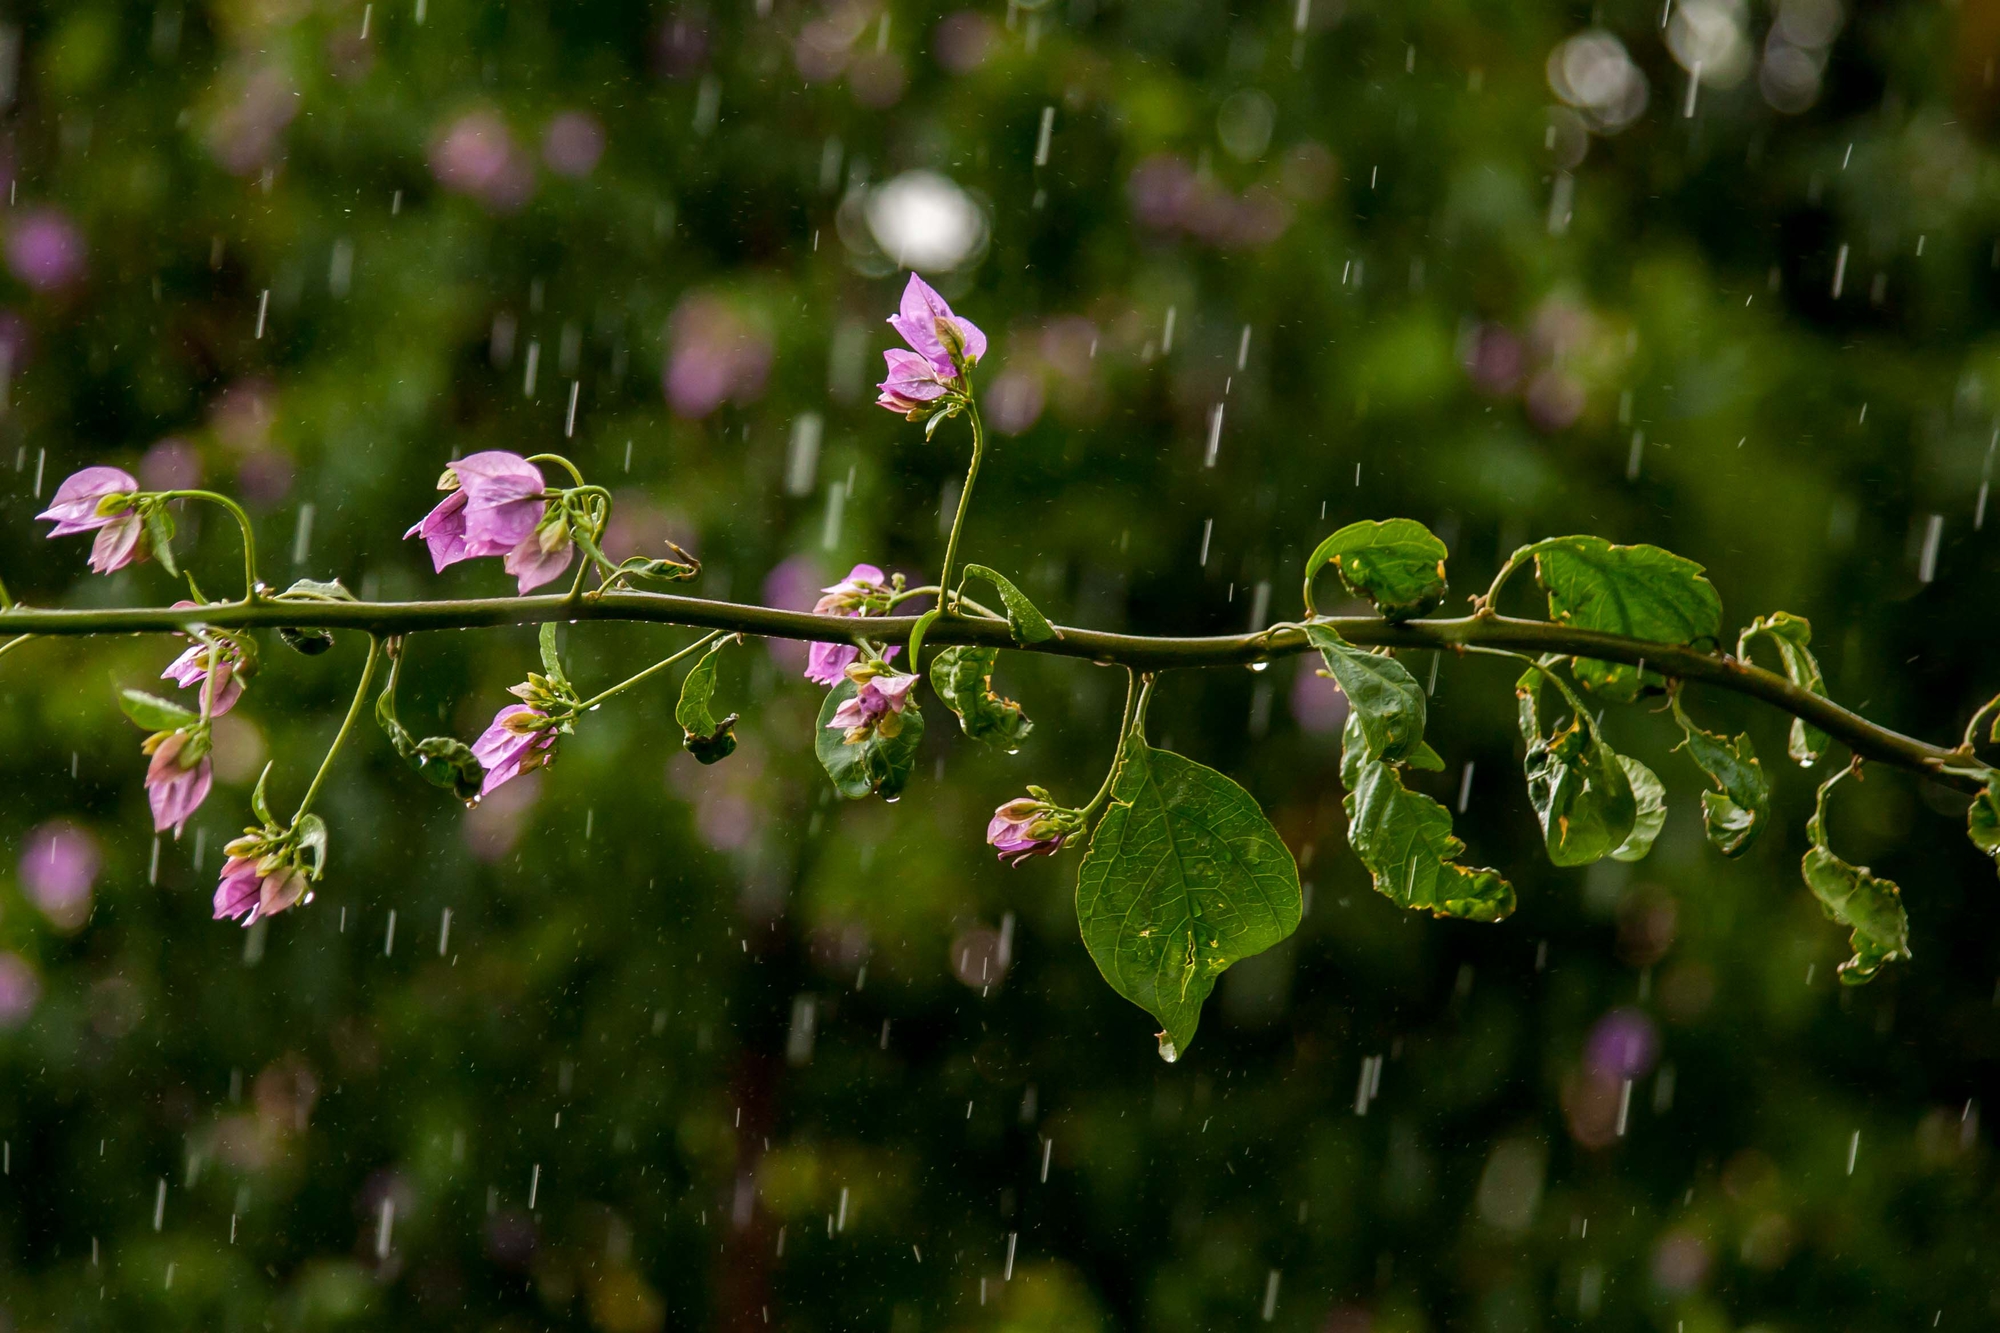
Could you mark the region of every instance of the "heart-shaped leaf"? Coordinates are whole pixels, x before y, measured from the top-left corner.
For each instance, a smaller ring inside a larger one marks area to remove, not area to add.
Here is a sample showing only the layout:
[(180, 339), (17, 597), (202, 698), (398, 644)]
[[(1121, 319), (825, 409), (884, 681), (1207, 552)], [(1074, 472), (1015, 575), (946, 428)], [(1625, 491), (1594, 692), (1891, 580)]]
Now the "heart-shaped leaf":
[[(1547, 594), (1550, 619), (1573, 626), (1679, 646), (1714, 637), (1720, 630), (1721, 599), (1697, 563), (1650, 545), (1619, 546), (1593, 535), (1550, 538), (1516, 554), (1534, 554), (1539, 579)], [(1643, 686), (1659, 688), (1664, 678), (1629, 665), (1579, 658), (1572, 665), (1578, 680), (1593, 691), (1626, 703), (1637, 698)]]
[(937, 654), (929, 668), (929, 678), (933, 688), (945, 705), (958, 716), (964, 734), (973, 740), (1014, 752), (1034, 728), (1018, 703), (998, 695), (991, 687), (991, 676), (1000, 651), (989, 647), (955, 646)]
[(1296, 864), (1284, 843), (1249, 793), (1224, 775), (1171, 752), (1151, 748), (1135, 726), (1122, 745), (1112, 783), (1110, 806), (1095, 830), (1079, 872), (1076, 903), (1084, 943), (1109, 985), (1160, 1022), (1160, 1054), (1170, 1062), (1186, 1052), (1195, 1034), (1203, 1002), (1228, 966), (1280, 943), (1298, 927), (1302, 901)]
[(717, 683), (718, 654), (721, 648), (732, 640), (722, 639), (712, 644), (685, 676), (675, 713), (676, 722), (684, 729), (684, 746), (702, 764), (712, 764), (730, 756), (738, 745), (732, 728), (739, 718), (734, 712), (718, 720), (713, 714), (712, 702)]
[(1320, 652), (1332, 676), (1348, 698), (1351, 716), (1359, 720), (1359, 728), (1366, 745), (1366, 757), (1391, 762), (1407, 761), (1421, 749), (1427, 713), (1424, 691), (1404, 666), (1388, 655), (1368, 652), (1345, 642), (1327, 624), (1309, 623), (1306, 627), (1307, 640)]
[(1444, 543), (1419, 522), (1401, 518), (1382, 521), (1364, 520), (1346, 525), (1323, 540), (1306, 561), (1304, 604), (1312, 608), (1312, 579), (1328, 564), (1332, 564), (1351, 593), (1371, 601), (1385, 619), (1400, 621), (1425, 614), (1440, 605), (1447, 590), (1445, 563), (1448, 553)]

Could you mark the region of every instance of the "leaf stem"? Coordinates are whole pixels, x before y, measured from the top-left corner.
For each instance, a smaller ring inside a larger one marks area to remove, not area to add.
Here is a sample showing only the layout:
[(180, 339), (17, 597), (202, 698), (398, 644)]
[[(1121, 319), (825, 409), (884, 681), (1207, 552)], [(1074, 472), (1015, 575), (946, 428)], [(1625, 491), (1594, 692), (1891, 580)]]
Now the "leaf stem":
[[(962, 530), (984, 455), (985, 441), (982, 419), (971, 391), (969, 378), (965, 378), (965, 404), (972, 435), (972, 454), (948, 538), (938, 585), (941, 590), (950, 588)], [(947, 594), (941, 591), (939, 595), (945, 618), (956, 616), (959, 597), (955, 592)]]
[[(1112, 759), (1099, 790), (1089, 803), (1078, 812), (1086, 824), (1099, 812), (1108, 801), (1132, 722), (1136, 680), (1136, 674), (1128, 668), (1126, 689), (1117, 741)], [(1152, 677), (1148, 675), (1146, 689), (1150, 692)]]
[(581, 488), (586, 484), (580, 471), (572, 462), (562, 455), (550, 453), (542, 453), (528, 456), (525, 461), (532, 463), (554, 463), (565, 469), (575, 481), (577, 487)]
[(335, 737), (291, 821), (293, 828), (309, 810), (341, 749), (361, 712), (374, 678), (382, 646), (380, 636), (370, 633), (367, 658), (350, 707)]
[(722, 631), (716, 630), (704, 636), (682, 649), (644, 669), (623, 681), (576, 705), (575, 713), (585, 712), (684, 658), (721, 636)]

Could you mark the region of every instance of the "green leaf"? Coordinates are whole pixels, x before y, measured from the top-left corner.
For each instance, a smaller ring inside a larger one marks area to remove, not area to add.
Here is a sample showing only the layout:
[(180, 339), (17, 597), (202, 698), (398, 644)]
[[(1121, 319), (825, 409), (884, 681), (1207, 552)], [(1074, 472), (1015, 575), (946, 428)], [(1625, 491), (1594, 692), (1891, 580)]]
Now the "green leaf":
[(150, 732), (176, 730), (198, 722), (198, 714), (173, 701), (136, 689), (124, 689), (119, 693), (119, 704), (123, 712), (138, 726)]
[(1637, 812), (1632, 830), (1623, 843), (1611, 853), (1612, 859), (1623, 862), (1636, 862), (1647, 855), (1664, 825), (1667, 811), (1664, 787), (1649, 767), (1629, 756), (1620, 753), (1617, 758), (1623, 768), (1635, 799)]
[[(1737, 656), (1747, 660), (1750, 643), (1759, 633), (1769, 638), (1777, 647), (1785, 674), (1793, 684), (1825, 698), (1826, 690), (1823, 676), (1811, 647), (1811, 626), (1805, 618), (1781, 611), (1755, 620), (1739, 636)], [(1802, 766), (1810, 766), (1818, 761), (1831, 740), (1826, 732), (1794, 717), (1788, 740), (1788, 754)]]
[(845, 679), (828, 694), (818, 717), (815, 747), (818, 758), (840, 795), (848, 799), (861, 799), (876, 793), (888, 800), (897, 799), (910, 778), (925, 726), (921, 713), (913, 698), (900, 715), (901, 727), (894, 737), (875, 736), (849, 744), (843, 731), (828, 726), (840, 705), (860, 692), (854, 681)]
[(318, 815), (308, 813), (299, 818), (294, 829), (299, 846), (310, 858), (309, 876), (316, 881), (321, 878), (328, 848), (328, 833), (325, 823)]
[(334, 641), (331, 633), (321, 629), (301, 629), (296, 627), (280, 626), (277, 631), (282, 642), (295, 651), (308, 656), (318, 656), (332, 647)]
[(146, 506), (144, 522), (152, 552), (164, 571), (171, 577), (179, 577), (179, 570), (171, 549), (171, 543), (175, 534), (174, 520), (164, 504), (155, 503)]
[(1311, 622), (1305, 626), (1308, 640), (1321, 654), (1329, 670), (1349, 701), (1351, 716), (1359, 719), (1359, 727), (1366, 744), (1366, 758), (1395, 762), (1408, 760), (1420, 750), (1426, 721), (1426, 703), (1423, 689), (1406, 669), (1391, 656), (1364, 651), (1345, 642), (1330, 626)]
[(1770, 808), (1770, 789), (1747, 733), (1726, 739), (1697, 727), (1686, 717), (1676, 696), (1673, 711), (1685, 734), (1684, 749), (1717, 786), (1717, 790), (1702, 792), (1705, 829), (1710, 842), (1726, 856), (1737, 856), (1749, 847), (1767, 821)]
[(1078, 874), (1077, 909), (1084, 944), (1110, 986), (1160, 1022), (1160, 1054), (1171, 1062), (1187, 1051), (1195, 1034), (1203, 1002), (1229, 965), (1279, 944), (1297, 928), (1303, 910), (1297, 867), (1288, 849), (1249, 793), (1224, 775), (1169, 751), (1154, 750), (1134, 726), (1121, 747), (1112, 783), (1111, 804), (1095, 830)]
[(711, 705), (717, 681), (718, 653), (731, 640), (723, 639), (713, 644), (686, 674), (675, 712), (676, 722), (684, 729), (684, 745), (703, 765), (718, 762), (733, 753), (738, 743), (732, 729), (739, 717), (734, 712), (719, 720), (714, 716)]
[(1990, 782), (1974, 800), (1968, 811), (1968, 835), (1977, 848), (2000, 862), (2000, 798), (1996, 798), (1994, 787)]
[(918, 670), (919, 658), (924, 639), (928, 631), (942, 615), (942, 606), (934, 606), (921, 614), (912, 629), (907, 645), (907, 660), (910, 670)]
[(353, 602), (357, 600), (354, 594), (337, 579), (330, 581), (320, 581), (309, 579), (298, 579), (277, 598), (288, 599)]
[(251, 797), (253, 811), (267, 829), (273, 827), (276, 822), (268, 804), (267, 789), (268, 779), (275, 762), (267, 761), (259, 776)]
[[(1555, 676), (1538, 666), (1530, 668), (1517, 684), (1520, 729), (1528, 747), (1524, 764), (1530, 797), (1544, 831), (1546, 849), (1552, 862), (1560, 867), (1590, 864), (1625, 846), (1639, 817), (1637, 800), (1622, 760), (1603, 740), (1587, 712)], [(1569, 723), (1543, 735), (1539, 718), (1540, 685), (1544, 678), (1555, 682), (1574, 711)]]
[(931, 686), (948, 708), (958, 716), (964, 734), (974, 740), (1014, 753), (1034, 727), (1018, 703), (998, 695), (991, 687), (991, 676), (1000, 650), (988, 647), (955, 646), (938, 653), (929, 668)]
[[(1552, 620), (1577, 627), (1680, 646), (1716, 636), (1720, 629), (1721, 601), (1699, 564), (1650, 545), (1618, 546), (1592, 535), (1552, 538), (1524, 549), (1535, 555), (1538, 577), (1548, 596), (1549, 614)], [(1643, 686), (1659, 688), (1664, 678), (1629, 665), (1577, 658), (1572, 667), (1579, 681), (1595, 692), (1625, 703), (1637, 698)]]
[[(467, 744), (452, 737), (438, 736), (415, 740), (400, 721), (395, 710), (395, 691), (400, 669), (400, 661), (376, 703), (376, 720), (398, 754), (412, 769), (433, 785), (453, 792), (460, 800), (469, 802), (479, 796), (485, 771)], [(260, 811), (266, 822), (270, 823), (269, 815)]]
[(1017, 642), (1029, 644), (1060, 637), (1059, 631), (1050, 623), (1017, 586), (996, 571), (982, 565), (969, 564), (964, 567), (964, 576), (984, 579), (998, 590), (1006, 612), (1010, 633)]
[(1371, 601), (1386, 620), (1399, 621), (1426, 614), (1442, 603), (1447, 587), (1444, 565), (1448, 554), (1445, 544), (1420, 523), (1406, 518), (1381, 521), (1360, 521), (1346, 525), (1322, 541), (1307, 560), (1305, 602), (1312, 607), (1311, 586), (1316, 574), (1331, 563), (1350, 592)]
[(538, 636), (540, 658), (550, 681), (564, 694), (573, 694), (568, 679), (564, 673), (557, 646), (557, 626), (554, 621), (542, 623)]
[(1364, 759), (1355, 766), (1344, 805), (1348, 818), (1348, 843), (1371, 876), (1377, 891), (1405, 908), (1431, 911), (1435, 916), (1494, 922), (1512, 914), (1516, 904), (1514, 889), (1497, 871), (1458, 864), (1465, 845), (1453, 834), (1450, 814), (1428, 795), (1408, 790), (1393, 765)]
[(1852, 771), (1844, 768), (1820, 786), (1807, 831), (1812, 844), (1802, 861), (1803, 877), (1830, 920), (1851, 929), (1852, 957), (1838, 967), (1840, 979), (1849, 985), (1871, 981), (1885, 963), (1909, 959), (1908, 924), (1897, 884), (1873, 875), (1868, 868), (1851, 865), (1830, 852), (1825, 831), (1826, 800), (1831, 787)]

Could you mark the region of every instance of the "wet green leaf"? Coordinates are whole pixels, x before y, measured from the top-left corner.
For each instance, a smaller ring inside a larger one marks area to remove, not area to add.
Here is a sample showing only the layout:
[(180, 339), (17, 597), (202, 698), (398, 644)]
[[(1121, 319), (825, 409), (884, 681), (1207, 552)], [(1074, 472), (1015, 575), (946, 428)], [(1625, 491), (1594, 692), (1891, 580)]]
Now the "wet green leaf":
[(119, 704), (123, 712), (138, 726), (150, 732), (176, 730), (198, 721), (198, 714), (173, 701), (136, 689), (126, 689), (119, 692)]
[(2000, 797), (1996, 797), (1994, 786), (1990, 782), (1977, 796), (1968, 811), (1968, 834), (1975, 847), (2000, 862)]
[(1741, 734), (1729, 740), (1695, 726), (1684, 712), (1676, 696), (1673, 713), (1685, 731), (1684, 749), (1718, 787), (1701, 795), (1708, 840), (1726, 856), (1736, 856), (1746, 850), (1760, 832), (1770, 813), (1770, 790), (1748, 734)]
[(914, 698), (898, 716), (901, 725), (894, 736), (876, 735), (854, 743), (846, 742), (844, 731), (828, 726), (840, 705), (860, 692), (853, 680), (843, 679), (827, 696), (817, 720), (815, 747), (819, 760), (841, 796), (858, 800), (875, 793), (891, 801), (898, 797), (909, 780), (924, 730), (924, 721)]
[(1807, 831), (1812, 844), (1802, 861), (1803, 877), (1830, 920), (1850, 928), (1853, 956), (1838, 968), (1841, 981), (1856, 985), (1872, 980), (1884, 964), (1909, 958), (1908, 925), (1897, 884), (1873, 875), (1868, 868), (1851, 865), (1830, 852), (1825, 831), (1826, 800), (1831, 787), (1852, 771), (1844, 768), (1820, 786)]
[(1395, 762), (1407, 761), (1422, 748), (1427, 711), (1423, 689), (1409, 672), (1391, 656), (1366, 651), (1344, 642), (1330, 626), (1311, 622), (1305, 627), (1308, 641), (1319, 650), (1329, 670), (1350, 703), (1350, 716), (1359, 719), (1359, 728), (1366, 745), (1366, 758)]
[(469, 801), (478, 796), (484, 777), (484, 769), (467, 744), (453, 737), (442, 736), (414, 739), (400, 721), (395, 708), (395, 694), (400, 668), (398, 661), (375, 705), (376, 720), (398, 754), (412, 769), (433, 785), (452, 792), (460, 800)]
[[(1737, 656), (1747, 660), (1749, 647), (1756, 636), (1762, 634), (1776, 644), (1786, 676), (1793, 684), (1825, 698), (1826, 692), (1823, 676), (1811, 647), (1811, 626), (1805, 618), (1781, 611), (1754, 620), (1739, 636)], [(1831, 741), (1826, 733), (1798, 718), (1793, 718), (1788, 741), (1788, 754), (1803, 767), (1816, 763)]]
[[(1552, 862), (1562, 867), (1589, 864), (1617, 851), (1631, 838), (1638, 816), (1638, 803), (1621, 757), (1604, 743), (1591, 717), (1551, 673), (1532, 666), (1517, 684), (1520, 729), (1527, 746), (1525, 769), (1530, 797), (1544, 831), (1545, 846)], [(1544, 679), (1556, 682), (1573, 711), (1570, 720), (1544, 736), (1539, 717), (1540, 686)]]
[(299, 579), (279, 595), (279, 599), (291, 599), (352, 602), (356, 600), (355, 595), (338, 580), (326, 581)]
[(998, 695), (991, 687), (991, 675), (1000, 653), (996, 648), (956, 646), (937, 653), (929, 669), (930, 684), (946, 706), (958, 716), (964, 734), (974, 740), (1013, 752), (1034, 728), (1018, 703)]
[(1383, 617), (1396, 622), (1425, 614), (1440, 605), (1447, 589), (1445, 563), (1448, 553), (1445, 544), (1418, 521), (1398, 518), (1379, 522), (1366, 520), (1348, 524), (1324, 539), (1307, 560), (1305, 571), (1307, 606), (1311, 605), (1310, 583), (1321, 569), (1331, 563), (1350, 592), (1372, 602)]
[[(1550, 619), (1572, 626), (1676, 645), (1714, 638), (1720, 630), (1721, 599), (1697, 563), (1650, 545), (1619, 546), (1592, 535), (1552, 538), (1524, 549), (1534, 554), (1538, 576), (1547, 593)], [(1630, 666), (1579, 657), (1572, 665), (1579, 682), (1608, 698), (1628, 702), (1637, 698), (1643, 685), (1656, 688), (1664, 684), (1662, 677)]]
[(315, 881), (321, 878), (328, 850), (328, 831), (324, 822), (318, 815), (309, 813), (300, 817), (295, 827), (298, 845), (309, 857), (309, 875)]
[(169, 577), (179, 577), (179, 569), (170, 546), (175, 534), (175, 524), (165, 505), (156, 503), (147, 506), (144, 520), (147, 535), (153, 554)]
[(964, 569), (965, 576), (980, 578), (992, 584), (1000, 594), (1012, 637), (1019, 643), (1029, 644), (1059, 637), (1059, 632), (1016, 585), (993, 569), (979, 564), (967, 564)]
[(1109, 808), (1095, 830), (1078, 874), (1077, 909), (1085, 946), (1110, 986), (1160, 1021), (1160, 1053), (1170, 1061), (1185, 1053), (1195, 1034), (1203, 1002), (1228, 966), (1277, 945), (1297, 928), (1303, 910), (1297, 867), (1288, 849), (1250, 794), (1223, 774), (1168, 751), (1152, 749), (1134, 727), (1119, 753)]
[(301, 629), (296, 627), (280, 626), (277, 631), (281, 641), (294, 651), (307, 656), (319, 656), (332, 647), (334, 641), (331, 632), (319, 629)]
[(1623, 768), (1636, 802), (1636, 814), (1632, 830), (1623, 843), (1611, 853), (1612, 859), (1624, 862), (1634, 862), (1643, 859), (1648, 853), (1664, 825), (1667, 811), (1664, 787), (1652, 770), (1638, 760), (1620, 753), (1617, 758)]
[(728, 757), (738, 746), (732, 729), (740, 716), (732, 712), (719, 720), (713, 715), (712, 702), (716, 687), (719, 651), (732, 640), (722, 639), (711, 645), (685, 676), (675, 713), (676, 722), (684, 729), (684, 746), (701, 764), (712, 764)]
[(1497, 921), (1512, 913), (1516, 904), (1514, 889), (1497, 871), (1458, 864), (1465, 845), (1452, 832), (1451, 816), (1441, 804), (1424, 794), (1407, 790), (1394, 766), (1371, 759), (1356, 763), (1344, 804), (1348, 817), (1348, 841), (1372, 877), (1376, 890), (1403, 907), (1471, 920)]
[(569, 694), (573, 693), (563, 669), (557, 643), (558, 627), (554, 621), (542, 623), (538, 636), (539, 655), (548, 679), (557, 686), (560, 693)]
[(254, 812), (267, 829), (276, 824), (268, 801), (267, 792), (268, 780), (274, 766), (273, 762), (267, 761), (253, 790), (251, 801)]

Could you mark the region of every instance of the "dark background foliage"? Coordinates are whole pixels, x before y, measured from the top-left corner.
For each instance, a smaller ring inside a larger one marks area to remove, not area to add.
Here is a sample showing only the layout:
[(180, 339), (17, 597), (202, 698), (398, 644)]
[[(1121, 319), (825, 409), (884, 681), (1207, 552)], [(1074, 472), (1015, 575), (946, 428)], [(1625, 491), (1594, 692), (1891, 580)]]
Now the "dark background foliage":
[[(1449, 541), (1456, 598), (1524, 539), (1572, 530), (1665, 545), (1709, 566), (1732, 626), (1779, 607), (1811, 617), (1834, 695), (1899, 729), (1947, 740), (1992, 689), (1994, 541), (1977, 523), (1995, 438), (2000, 26), (1989, 6), (1710, 0), (1598, 4), (1050, 0), (1045, 4), (398, 0), (21, 1), (0, 22), (8, 274), (0, 278), (0, 562), (14, 595), (44, 605), (166, 602), (176, 592), (153, 564), (100, 580), (29, 522), (59, 477), (95, 461), (241, 493), (257, 518), (268, 581), (336, 577), (374, 597), (506, 592), (497, 568), (431, 570), (401, 534), (457, 453), (562, 448), (618, 491), (623, 550), (679, 539), (708, 562), (699, 592), (799, 604), (858, 559), (933, 575), (966, 438), (954, 423), (934, 441), (866, 404), (908, 228), (964, 252), (931, 276), (994, 340), (981, 380), (998, 431), (967, 541), (1062, 621), (1153, 632), (1226, 632), (1293, 614), (1302, 555), (1338, 522), (1407, 514)], [(115, 684), (145, 685), (177, 648), (110, 639), (30, 644), (0, 661), (0, 953), (11, 957), (0, 1051), (0, 1326), (36, 1328), (1175, 1329), (1884, 1328), (1984, 1326), (1993, 1319), (1994, 870), (1962, 838), (1963, 799), (1882, 770), (1836, 799), (1834, 845), (1906, 886), (1915, 958), (1858, 992), (1832, 979), (1846, 946), (1797, 879), (1813, 780), (1783, 760), (1783, 718), (1704, 692), (1690, 701), (1710, 726), (1750, 730), (1776, 779), (1779, 825), (1738, 863), (1702, 843), (1694, 770), (1647, 707), (1613, 709), (1606, 730), (1668, 781), (1673, 812), (1649, 861), (1550, 870), (1520, 780), (1509, 671), (1475, 661), (1437, 663), (1431, 737), (1450, 769), (1423, 782), (1447, 803), (1472, 765), (1462, 836), (1521, 889), (1519, 915), (1495, 927), (1400, 914), (1345, 853), (1330, 693), (1298, 663), (1167, 678), (1153, 736), (1248, 785), (1298, 853), (1311, 898), (1297, 938), (1229, 974), (1181, 1063), (1159, 1062), (1147, 1018), (1104, 987), (1076, 938), (1072, 857), (1003, 871), (979, 839), (988, 810), (1036, 780), (1081, 803), (1107, 762), (1120, 680), (1080, 662), (1007, 661), (1004, 684), (1039, 724), (1019, 756), (973, 753), (936, 709), (916, 784), (896, 805), (836, 803), (809, 747), (817, 698), (789, 649), (735, 653), (722, 689), (744, 745), (712, 770), (681, 755), (664, 684), (588, 718), (553, 769), (466, 813), (403, 769), (372, 729), (345, 753), (326, 799), (331, 865), (314, 903), (247, 933), (208, 918), (216, 862), (268, 754), (279, 804), (296, 799), (344, 709), (362, 646), (307, 660), (277, 646), (218, 744), (223, 780), (183, 840), (155, 845)], [(534, 660), (528, 630), (413, 640), (404, 720), (470, 738)], [(75, 821), (103, 857), (87, 902), (39, 903), (15, 864), (52, 819)], [(595, 625), (565, 632), (572, 673), (594, 689), (687, 640), (685, 632)], [(211, 593), (232, 590), (234, 533), (190, 512), (187, 555)]]

